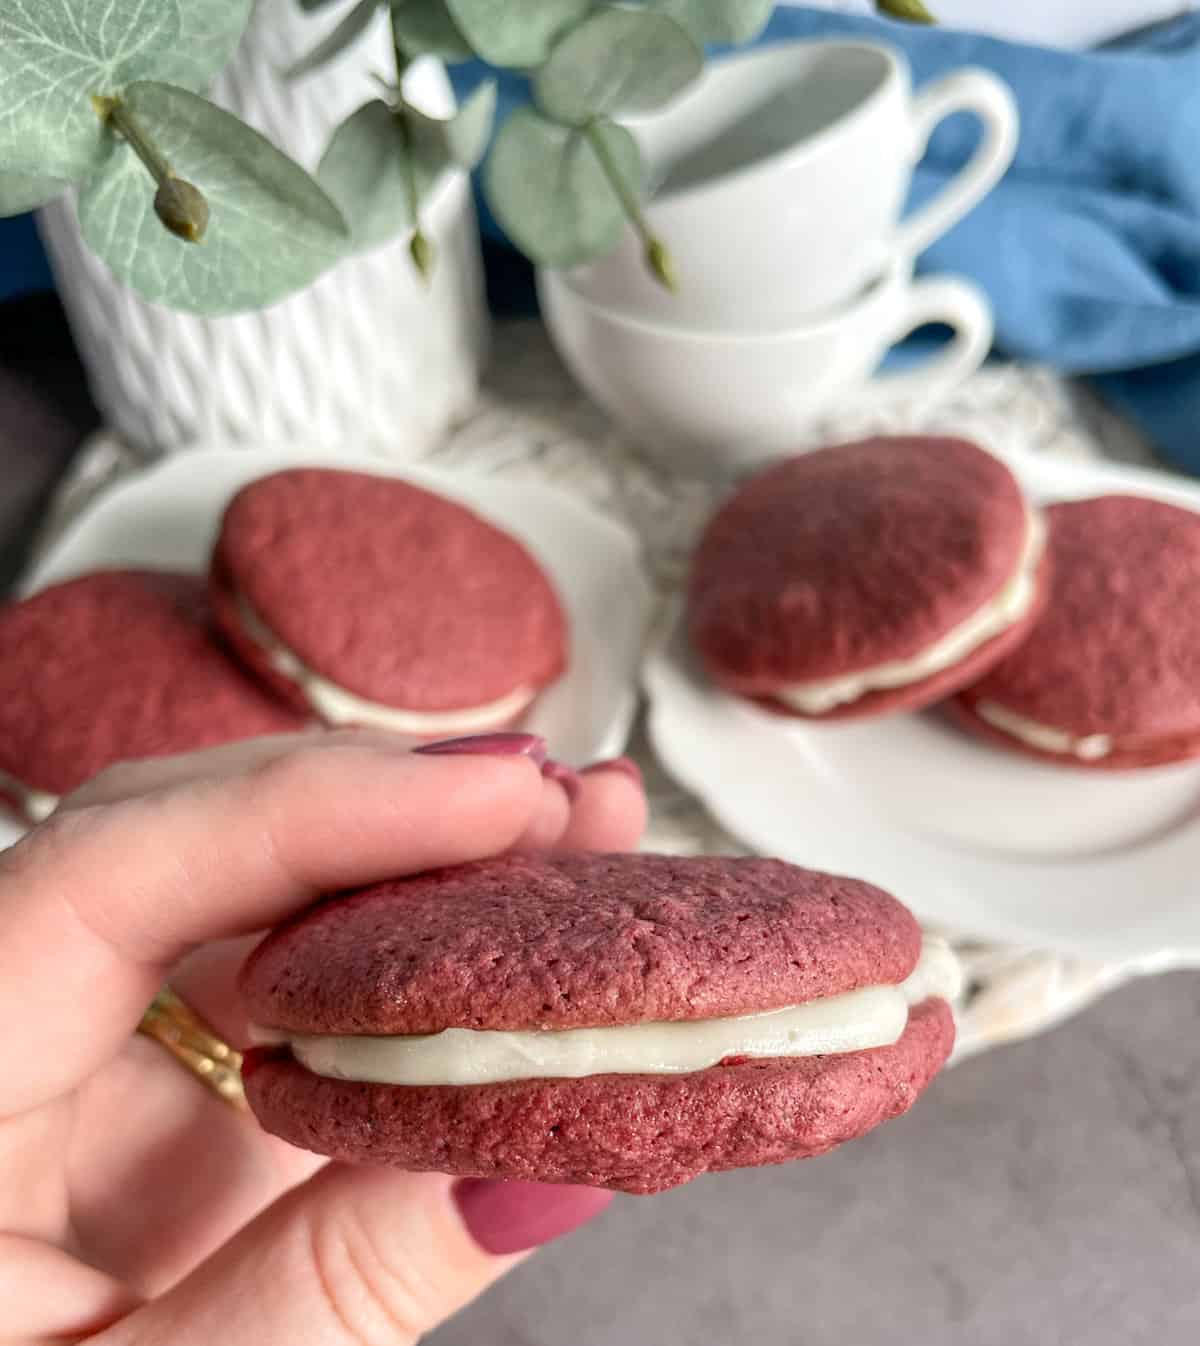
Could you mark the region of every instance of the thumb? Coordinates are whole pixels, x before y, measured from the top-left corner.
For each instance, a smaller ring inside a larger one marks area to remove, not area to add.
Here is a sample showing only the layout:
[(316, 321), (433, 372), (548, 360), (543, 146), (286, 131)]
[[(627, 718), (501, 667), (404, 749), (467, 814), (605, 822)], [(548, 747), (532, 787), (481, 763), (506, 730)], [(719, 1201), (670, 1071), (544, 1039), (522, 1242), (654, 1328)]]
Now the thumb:
[(331, 1165), (275, 1203), (183, 1281), (94, 1340), (105, 1345), (172, 1346), (261, 1346), (265, 1342), (303, 1341), (306, 1346), (411, 1346), (521, 1260), (522, 1254), (581, 1225), (607, 1207), (611, 1193), (587, 1188), (468, 1179)]

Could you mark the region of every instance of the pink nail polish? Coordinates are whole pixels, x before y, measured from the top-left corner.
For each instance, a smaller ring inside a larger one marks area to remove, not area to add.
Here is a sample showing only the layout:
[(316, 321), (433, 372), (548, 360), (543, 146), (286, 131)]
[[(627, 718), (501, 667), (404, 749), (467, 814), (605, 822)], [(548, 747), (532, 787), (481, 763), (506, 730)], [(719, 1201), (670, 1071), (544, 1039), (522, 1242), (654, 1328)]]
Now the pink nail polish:
[(477, 1244), (487, 1252), (498, 1255), (515, 1253), (543, 1245), (572, 1231), (601, 1213), (613, 1199), (610, 1191), (586, 1187), (467, 1178), (459, 1181), (454, 1188), (454, 1196), (464, 1223)]
[(623, 756), (613, 759), (600, 761), (583, 768), (580, 773), (584, 776), (606, 772), (615, 772), (623, 774), (640, 787), (643, 783), (643, 774), (637, 763), (627, 756)]
[(421, 754), (434, 755), (526, 756), (540, 766), (546, 762), (547, 753), (545, 740), (538, 736), (524, 733), (501, 732), (461, 737), (424, 744), (412, 751)]
[(551, 759), (546, 761), (541, 768), (542, 774), (545, 779), (556, 781), (563, 789), (572, 804), (578, 799), (582, 791), (582, 783), (578, 774), (571, 768), (561, 763)]

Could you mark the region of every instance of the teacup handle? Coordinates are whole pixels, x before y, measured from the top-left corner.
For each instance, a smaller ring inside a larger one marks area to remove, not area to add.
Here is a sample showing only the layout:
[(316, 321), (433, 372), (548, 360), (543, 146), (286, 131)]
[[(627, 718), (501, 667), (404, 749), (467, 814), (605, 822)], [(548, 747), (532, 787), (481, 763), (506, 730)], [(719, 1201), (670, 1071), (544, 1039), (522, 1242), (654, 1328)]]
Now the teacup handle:
[(990, 352), (994, 334), (994, 322), (991, 307), (984, 293), (973, 283), (954, 277), (932, 277), (916, 280), (909, 290), (887, 338), (889, 348), (926, 324), (945, 324), (956, 330), (953, 338), (944, 349), (914, 369), (876, 374), (855, 397), (858, 406), (910, 401), (930, 401), (949, 392), (981, 367)]
[(1009, 86), (986, 70), (967, 68), (945, 77), (924, 88), (913, 100), (914, 163), (920, 160), (937, 125), (948, 116), (959, 111), (973, 111), (983, 121), (983, 138), (968, 163), (935, 197), (899, 225), (896, 243), (898, 250), (913, 259), (963, 217), (996, 185), (1014, 159), (1019, 133), (1019, 117), (1016, 101)]

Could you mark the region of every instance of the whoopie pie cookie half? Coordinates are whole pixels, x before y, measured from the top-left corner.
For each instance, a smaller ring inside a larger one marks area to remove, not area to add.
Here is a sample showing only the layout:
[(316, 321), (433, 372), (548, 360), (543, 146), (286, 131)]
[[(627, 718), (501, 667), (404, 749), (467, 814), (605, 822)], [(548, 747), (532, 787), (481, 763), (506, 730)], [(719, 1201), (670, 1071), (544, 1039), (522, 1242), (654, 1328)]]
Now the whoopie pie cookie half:
[(299, 1146), (342, 1160), (464, 1175), (593, 1185), (638, 1193), (658, 1192), (708, 1172), (816, 1156), (909, 1109), (952, 1050), (959, 967), (945, 943), (923, 936), (909, 910), (877, 887), (772, 860), (622, 855), (511, 856), (384, 883), (327, 899), (268, 936), (246, 962), (239, 981), (258, 1046), (248, 1051), (243, 1068), (248, 1101), (265, 1129)]
[(1048, 602), (1026, 642), (958, 697), (955, 706), (962, 724), (996, 744), (1061, 765), (1106, 770), (1123, 770), (1171, 764), (1200, 756), (1200, 514), (1157, 500), (1121, 494), (1054, 505), (1048, 511), (1051, 576)]
[(241, 489), (226, 510), (212, 564), (214, 602), (222, 627), (248, 664), (293, 704), (331, 724), (371, 725), (422, 739), (510, 727), (563, 671), (567, 661), (567, 624), (562, 604), (542, 567), (521, 542), (454, 501), (397, 478), (330, 469), (294, 468), (266, 476)]
[(90, 574), (49, 587), (31, 597), (0, 607), (0, 797), (28, 822), (39, 822), (53, 811), (60, 798), (116, 762), (177, 754), (247, 738), (300, 730), (310, 722), (261, 686), (218, 644), (203, 579), (175, 573), (140, 570), (113, 570)]
[(815, 719), (864, 717), (929, 706), (973, 681), (1024, 640), (1039, 612), (1045, 591), (1044, 524), (1007, 466), (975, 444), (955, 437), (879, 437), (827, 448), (782, 462), (754, 476), (719, 510), (704, 532), (694, 555), (688, 593), (688, 624), (692, 646), (713, 681), (780, 714)]

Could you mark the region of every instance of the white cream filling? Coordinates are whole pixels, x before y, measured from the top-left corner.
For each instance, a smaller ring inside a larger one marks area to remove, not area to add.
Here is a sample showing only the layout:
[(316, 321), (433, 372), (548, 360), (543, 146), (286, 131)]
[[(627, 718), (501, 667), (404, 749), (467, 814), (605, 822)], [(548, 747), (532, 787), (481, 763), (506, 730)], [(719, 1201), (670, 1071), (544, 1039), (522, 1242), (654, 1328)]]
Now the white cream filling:
[(61, 800), (58, 796), (32, 788), (7, 773), (0, 771), (0, 792), (17, 800), (27, 817), (36, 823), (44, 821), (54, 812)]
[(1045, 725), (1011, 711), (996, 703), (981, 700), (973, 706), (975, 713), (986, 722), (1024, 743), (1039, 750), (1056, 754), (1073, 756), (1085, 761), (1101, 760), (1112, 752), (1113, 740), (1110, 735), (1100, 734), (1077, 736), (1068, 731)]
[(327, 723), (376, 726), (394, 732), (420, 737), (439, 734), (467, 733), (494, 728), (511, 722), (531, 704), (536, 695), (536, 689), (524, 685), (492, 703), (437, 713), (407, 711), (376, 703), (357, 696), (318, 675), (282, 644), (240, 593), (236, 599), (245, 634), (268, 655), (275, 670), (297, 685), (318, 715)]
[(702, 1071), (729, 1057), (776, 1058), (846, 1053), (896, 1043), (906, 1027), (909, 1007), (933, 996), (954, 1000), (961, 987), (961, 968), (946, 941), (927, 936), (914, 972), (902, 984), (873, 986), (787, 1008), (746, 1016), (694, 1021), (643, 1023), (611, 1027), (512, 1032), (453, 1029), (426, 1036), (294, 1036), (263, 1030), (252, 1030), (256, 1043), (289, 1044), (296, 1060), (316, 1075), (342, 1080), (405, 1086), (471, 1085), (542, 1078), (577, 1078), (601, 1074), (675, 1074)]
[(1027, 615), (1038, 594), (1037, 572), (1046, 541), (1046, 524), (1040, 515), (1030, 511), (1024, 548), (1015, 574), (998, 595), (921, 653), (908, 659), (893, 661), (834, 678), (803, 683), (770, 693), (773, 698), (798, 711), (813, 715), (823, 714), (872, 692), (910, 685), (954, 665)]

